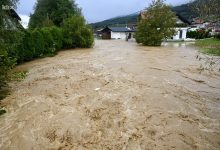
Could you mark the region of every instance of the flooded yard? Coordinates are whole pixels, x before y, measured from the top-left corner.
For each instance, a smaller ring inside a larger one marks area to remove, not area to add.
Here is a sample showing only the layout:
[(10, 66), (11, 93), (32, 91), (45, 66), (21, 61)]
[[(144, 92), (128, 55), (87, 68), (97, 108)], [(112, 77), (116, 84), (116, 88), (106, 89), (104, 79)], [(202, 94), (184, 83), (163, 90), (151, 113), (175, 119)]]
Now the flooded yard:
[(4, 100), (2, 105), (9, 111), (4, 115), (0, 117), (0, 149), (5, 150), (56, 150), (60, 149), (93, 150), (105, 149), (114, 150), (167, 150), (165, 149), (191, 150), (220, 150), (220, 74), (217, 72), (199, 71), (200, 62), (196, 59), (197, 51), (193, 49), (190, 45), (178, 44), (173, 43), (160, 47), (144, 47), (131, 42), (108, 40), (104, 41), (98, 40), (93, 49), (80, 49), (63, 51), (54, 57), (37, 60), (18, 66), (16, 70), (28, 70), (28, 76), (21, 82), (11, 84), (12, 88), (11, 95)]

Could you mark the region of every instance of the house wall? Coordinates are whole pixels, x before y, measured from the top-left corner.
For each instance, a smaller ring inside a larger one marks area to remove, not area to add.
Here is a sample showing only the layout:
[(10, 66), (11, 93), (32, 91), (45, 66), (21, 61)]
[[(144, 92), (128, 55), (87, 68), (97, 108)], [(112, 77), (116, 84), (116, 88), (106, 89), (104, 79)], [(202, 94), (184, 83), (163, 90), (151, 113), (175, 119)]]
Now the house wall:
[(111, 39), (111, 30), (109, 28), (105, 28), (99, 31), (101, 33), (102, 39)]
[(111, 39), (111, 32), (103, 32), (102, 35), (102, 39)]
[(119, 39), (126, 40), (126, 32), (111, 32), (111, 39)]
[[(173, 40), (179, 40), (183, 39), (183, 40), (187, 38), (187, 36), (186, 38), (188, 28), (177, 28), (175, 29), (177, 34), (174, 36), (173, 35)], [(182, 30), (182, 39), (180, 36)]]

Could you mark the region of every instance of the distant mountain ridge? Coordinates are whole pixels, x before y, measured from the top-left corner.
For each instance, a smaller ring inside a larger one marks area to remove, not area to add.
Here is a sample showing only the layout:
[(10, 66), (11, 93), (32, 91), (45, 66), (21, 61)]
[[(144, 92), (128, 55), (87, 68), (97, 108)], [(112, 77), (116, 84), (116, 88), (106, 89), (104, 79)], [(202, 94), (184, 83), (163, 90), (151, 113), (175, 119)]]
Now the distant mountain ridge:
[[(138, 17), (139, 13), (138, 12), (129, 15), (116, 17), (99, 22), (90, 24), (94, 29), (97, 29), (102, 28), (106, 26), (123, 26), (128, 25), (137, 24)], [(189, 4), (184, 4), (179, 6), (173, 7), (172, 10), (180, 15), (186, 19), (190, 21), (193, 21), (191, 20), (197, 16), (191, 11), (190, 7), (191, 3), (187, 3)]]
[(137, 22), (137, 20), (138, 14), (130, 14), (130, 15), (118, 17), (116, 17), (109, 19), (99, 22), (90, 24), (93, 28), (98, 29), (96, 28), (101, 28), (107, 26), (122, 26), (128, 24), (136, 24)]

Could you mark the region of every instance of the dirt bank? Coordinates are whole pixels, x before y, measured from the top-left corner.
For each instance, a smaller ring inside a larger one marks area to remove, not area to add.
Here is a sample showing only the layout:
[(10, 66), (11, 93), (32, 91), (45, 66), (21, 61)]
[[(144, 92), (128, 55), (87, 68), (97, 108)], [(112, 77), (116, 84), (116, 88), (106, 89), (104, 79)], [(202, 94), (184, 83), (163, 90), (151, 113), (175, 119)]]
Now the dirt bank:
[(56, 57), (42, 59), (27, 63), (18, 67), (17, 69), (28, 69), (29, 73), (26, 79), (20, 83), (12, 84), (12, 94), (5, 99), (3, 105), (7, 108), (8, 113), (0, 117), (0, 149), (5, 150), (43, 150), (47, 149), (51, 150), (64, 149), (97, 150), (101, 149), (122, 150), (163, 150), (170, 149), (187, 150), (191, 149), (208, 150), (220, 150), (220, 75), (217, 73), (199, 72), (198, 70), (200, 63), (195, 59), (196, 53), (190, 46), (184, 45), (173, 44), (159, 48), (138, 46), (134, 43), (129, 43), (122, 41), (96, 41), (95, 49), (72, 50), (60, 52)]

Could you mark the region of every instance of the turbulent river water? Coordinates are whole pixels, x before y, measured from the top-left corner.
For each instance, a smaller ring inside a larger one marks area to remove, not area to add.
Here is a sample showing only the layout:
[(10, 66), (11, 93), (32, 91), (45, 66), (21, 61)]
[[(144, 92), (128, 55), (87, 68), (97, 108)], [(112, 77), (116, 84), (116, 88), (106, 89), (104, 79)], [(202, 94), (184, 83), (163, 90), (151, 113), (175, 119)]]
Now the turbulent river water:
[(80, 49), (63, 51), (54, 57), (41, 59), (26, 63), (17, 67), (16, 70), (28, 70), (28, 75), (23, 81), (16, 83), (11, 83), (12, 90), (10, 95), (1, 104), (7, 109), (7, 113), (0, 117), (0, 149), (3, 150), (60, 150), (64, 149), (83, 150), (164, 150), (172, 149), (185, 150), (220, 150), (220, 74), (217, 72), (203, 71), (199, 71), (200, 62), (196, 59), (197, 52), (192, 46), (185, 44), (166, 44), (161, 47), (144, 47), (131, 42), (113, 40), (105, 41), (97, 40), (94, 48), (88, 49)]

